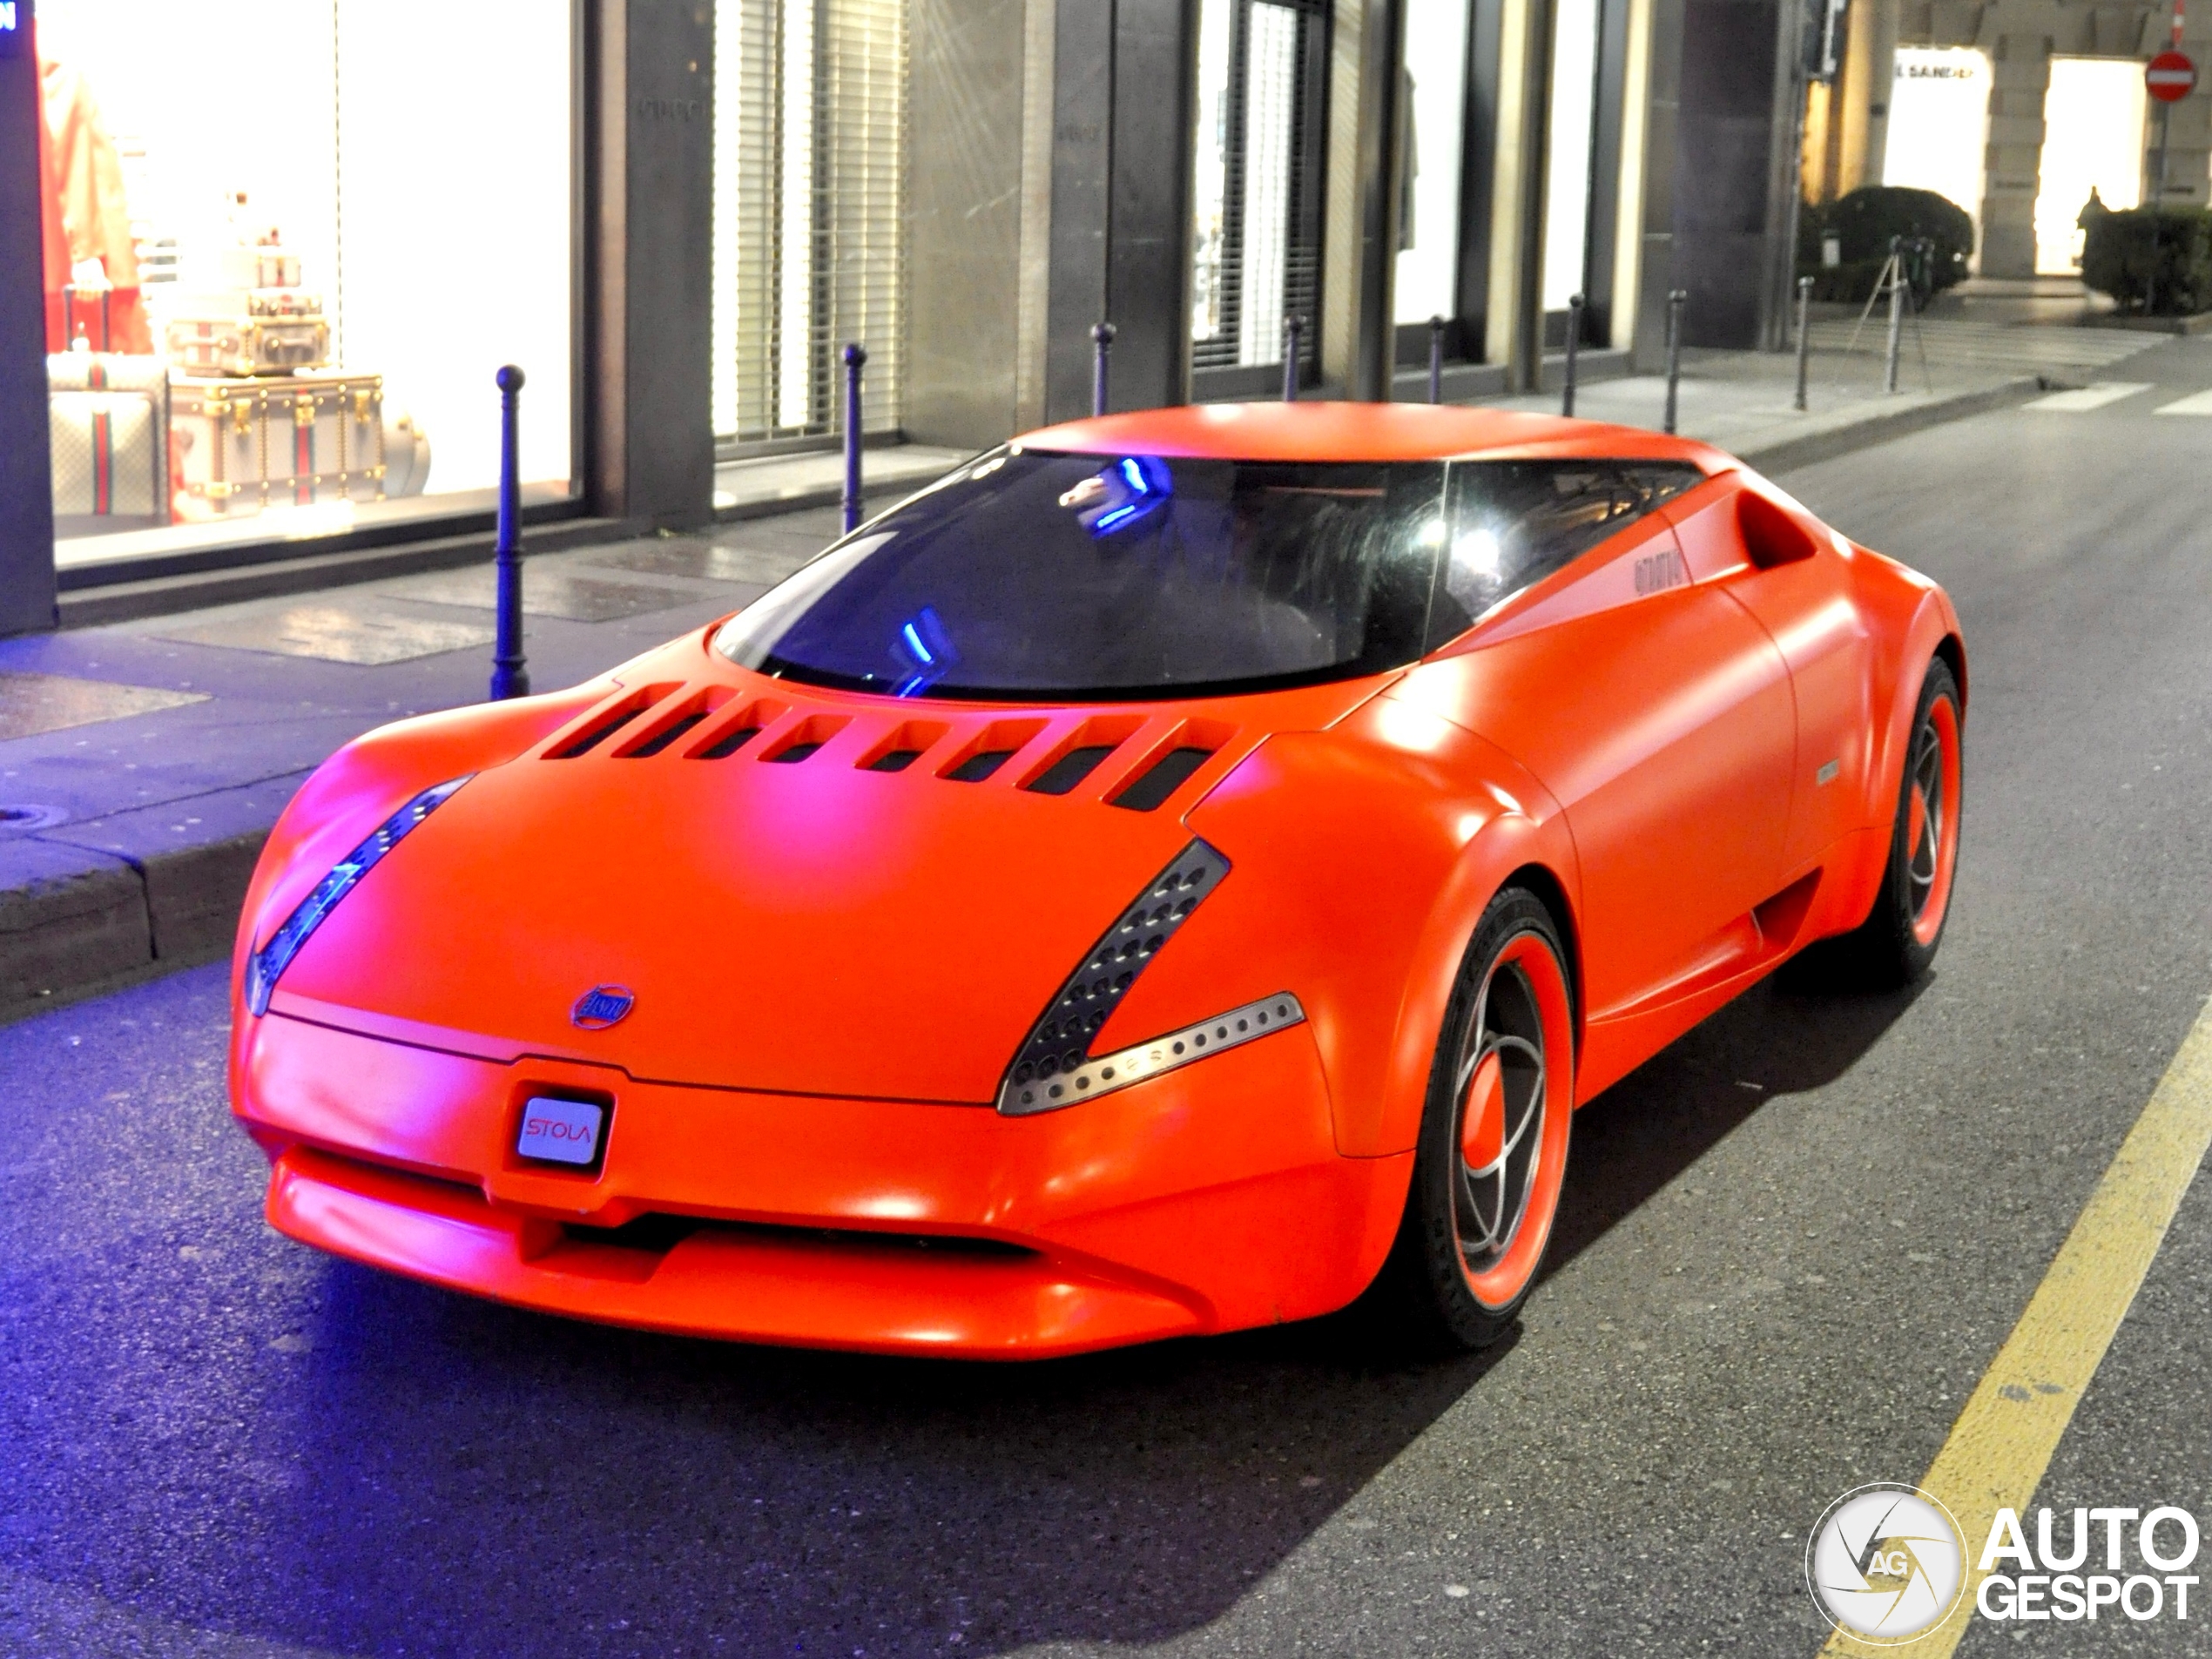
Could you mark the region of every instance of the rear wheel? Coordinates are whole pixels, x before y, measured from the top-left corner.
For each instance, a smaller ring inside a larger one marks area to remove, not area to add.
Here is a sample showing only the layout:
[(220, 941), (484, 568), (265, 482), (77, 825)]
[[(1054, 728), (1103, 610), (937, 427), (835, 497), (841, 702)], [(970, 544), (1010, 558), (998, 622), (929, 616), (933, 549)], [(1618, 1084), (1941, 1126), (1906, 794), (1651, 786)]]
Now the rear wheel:
[(1562, 1186), (1573, 1105), (1572, 1007), (1563, 949), (1547, 907), (1525, 889), (1507, 888), (1489, 905), (1466, 952), (1436, 1050), (1406, 1211), (1380, 1286), (1393, 1311), (1425, 1345), (1471, 1349), (1493, 1343), (1507, 1330), (1534, 1281), (1547, 1248)]
[(1959, 856), (1963, 799), (1963, 721), (1956, 680), (1947, 663), (1937, 658), (1928, 669), (1916, 707), (1882, 887), (1868, 919), (1849, 939), (1869, 980), (1898, 987), (1921, 977), (1933, 961), (1947, 918)]

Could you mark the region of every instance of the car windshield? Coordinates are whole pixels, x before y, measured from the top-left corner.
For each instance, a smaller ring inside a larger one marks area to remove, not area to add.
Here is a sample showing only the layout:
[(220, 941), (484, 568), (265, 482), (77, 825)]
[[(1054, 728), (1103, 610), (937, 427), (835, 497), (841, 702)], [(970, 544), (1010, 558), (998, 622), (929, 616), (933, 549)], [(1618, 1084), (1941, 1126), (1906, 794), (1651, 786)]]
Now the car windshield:
[(840, 543), (724, 626), (716, 646), (740, 665), (804, 681), (913, 697), (1108, 699), (1190, 696), (1345, 678), (1401, 666), (1422, 655), (1444, 536), (1442, 463), (1293, 463), (1027, 452), (1009, 448), (981, 457)]

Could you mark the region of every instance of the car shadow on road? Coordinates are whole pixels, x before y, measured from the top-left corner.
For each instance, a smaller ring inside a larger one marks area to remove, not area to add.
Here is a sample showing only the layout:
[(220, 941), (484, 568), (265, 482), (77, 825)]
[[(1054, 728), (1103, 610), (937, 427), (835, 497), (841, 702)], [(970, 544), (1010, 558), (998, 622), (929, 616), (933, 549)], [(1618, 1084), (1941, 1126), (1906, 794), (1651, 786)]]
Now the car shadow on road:
[(334, 1262), (310, 1387), (294, 1399), (307, 1480), (284, 1496), (259, 1629), (350, 1651), (479, 1654), (990, 1654), (1048, 1640), (1143, 1643), (1187, 1633), (1222, 1615), (1333, 1514), (1357, 1502), (1384, 1467), (1512, 1350), (1418, 1364), (1380, 1346), (1352, 1317), (1030, 1366), (986, 1366), (765, 1350), (593, 1328), (488, 1306)]
[(1932, 975), (1901, 989), (1879, 992), (1852, 988), (1844, 970), (1833, 959), (1810, 954), (1716, 1014), (1583, 1108), (1576, 1116), (1567, 1184), (1547, 1264), (1547, 1277), (1557, 1271), (1677, 1177), (1773, 1097), (1819, 1089), (1845, 1074), (1935, 981)]

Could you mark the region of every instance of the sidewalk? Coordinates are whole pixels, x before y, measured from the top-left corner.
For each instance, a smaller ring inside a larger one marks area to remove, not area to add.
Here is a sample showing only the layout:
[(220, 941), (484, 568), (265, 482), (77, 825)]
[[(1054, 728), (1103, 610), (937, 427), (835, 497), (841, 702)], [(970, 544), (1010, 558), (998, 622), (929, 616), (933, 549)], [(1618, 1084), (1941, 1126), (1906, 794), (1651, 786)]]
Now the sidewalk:
[[(307, 773), (342, 743), (390, 719), (482, 698), (490, 667), (492, 572), (480, 562), (130, 621), (0, 642), (0, 1021), (227, 953), (246, 880), (267, 829)], [(1929, 325), (1929, 377), (1912, 389), (1885, 397), (1872, 357), (1847, 358), (1823, 342), (1837, 325), (1820, 323), (1808, 414), (1790, 408), (1794, 362), (1789, 356), (1687, 353), (1680, 393), (1680, 427), (1774, 471), (2029, 394), (2042, 361), (2050, 378), (2094, 379), (2097, 367), (2157, 343), (2157, 337), (2091, 329), (2013, 329), (1993, 360), (1985, 324)], [(708, 531), (541, 550), (528, 560), (526, 648), (536, 687), (570, 685), (744, 604), (816, 553), (839, 529), (833, 508), (725, 522)], [(834, 457), (801, 456), (726, 477), (725, 513), (765, 511), (783, 492), (819, 502)], [(1664, 382), (1649, 376), (1596, 381), (1581, 388), (1579, 415), (1656, 427)], [(947, 461), (945, 452), (870, 451), (874, 480), (916, 482)], [(1556, 409), (1556, 393), (1508, 401), (1507, 407)]]
[[(2027, 398), (2053, 386), (2087, 384), (2105, 369), (2157, 343), (2161, 336), (2007, 321), (1931, 317), (1904, 329), (1898, 393), (1882, 390), (1886, 320), (1878, 312), (1859, 327), (1857, 312), (1838, 308), (1813, 320), (1805, 411), (1794, 408), (1796, 360), (1792, 354), (1685, 350), (1677, 397), (1677, 431), (1727, 450), (1767, 473), (1808, 464), (1929, 426)], [(1580, 417), (1657, 429), (1664, 420), (1664, 377), (1637, 375), (1595, 381), (1578, 388), (1575, 413)], [(1554, 391), (1498, 401), (1498, 407), (1557, 413), (1561, 394)]]

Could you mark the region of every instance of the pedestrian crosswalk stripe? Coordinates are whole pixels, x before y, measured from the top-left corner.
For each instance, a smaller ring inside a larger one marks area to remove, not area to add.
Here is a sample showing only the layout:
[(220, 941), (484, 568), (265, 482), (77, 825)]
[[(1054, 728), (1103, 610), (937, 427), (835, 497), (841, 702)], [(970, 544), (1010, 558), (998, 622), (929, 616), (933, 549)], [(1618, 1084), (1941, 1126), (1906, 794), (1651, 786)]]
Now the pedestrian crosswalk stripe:
[(2190, 395), (2161, 407), (2155, 412), (2159, 415), (2212, 415), (2212, 389)]
[(2028, 401), (2024, 407), (2030, 410), (2075, 413), (2093, 411), (2149, 389), (2151, 383), (2111, 382), (2096, 382), (2086, 388), (2056, 393)]

